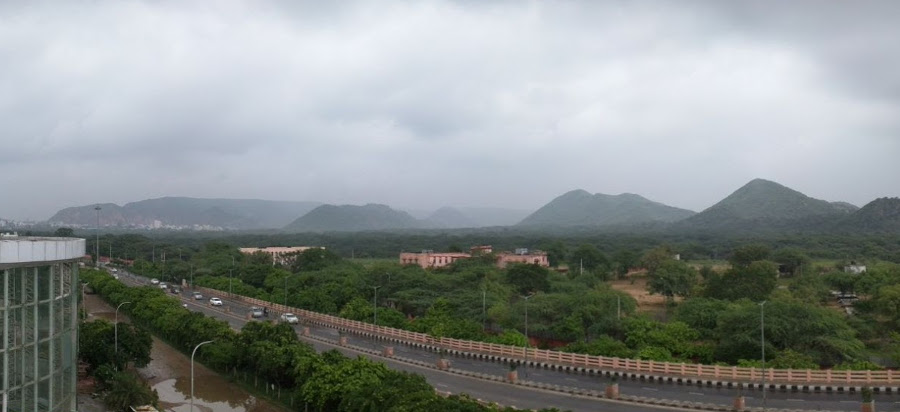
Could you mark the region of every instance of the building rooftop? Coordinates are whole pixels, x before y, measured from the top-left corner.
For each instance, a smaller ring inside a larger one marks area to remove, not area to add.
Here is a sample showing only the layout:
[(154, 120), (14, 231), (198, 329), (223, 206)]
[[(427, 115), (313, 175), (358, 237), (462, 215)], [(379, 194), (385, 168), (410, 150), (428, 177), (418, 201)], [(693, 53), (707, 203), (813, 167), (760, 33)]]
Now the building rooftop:
[(24, 263), (80, 259), (84, 256), (86, 249), (85, 239), (77, 238), (47, 237), (19, 236), (14, 234), (0, 234), (0, 265), (7, 264), (20, 264)]

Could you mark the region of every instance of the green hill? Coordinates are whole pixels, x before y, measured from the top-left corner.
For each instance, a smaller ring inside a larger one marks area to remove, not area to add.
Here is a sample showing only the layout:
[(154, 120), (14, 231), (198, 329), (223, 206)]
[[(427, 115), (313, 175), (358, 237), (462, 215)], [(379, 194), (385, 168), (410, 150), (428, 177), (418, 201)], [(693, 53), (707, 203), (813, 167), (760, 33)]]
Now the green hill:
[(604, 194), (591, 194), (583, 190), (574, 190), (559, 196), (521, 221), (517, 226), (556, 227), (589, 226), (633, 225), (655, 222), (672, 222), (684, 219), (695, 213), (691, 211), (677, 208), (654, 202), (635, 194), (608, 195)]
[(368, 204), (363, 206), (347, 205), (336, 206), (332, 205), (323, 205), (316, 208), (285, 226), (283, 230), (291, 232), (358, 231), (404, 229), (416, 228), (420, 227), (420, 222), (405, 212), (397, 211), (385, 205), (375, 204)]
[(886, 197), (877, 199), (865, 205), (842, 222), (842, 228), (848, 230), (866, 232), (889, 232), (896, 233), (900, 232), (900, 198), (888, 198)]
[[(129, 203), (124, 206), (112, 204), (100, 204), (102, 209), (100, 214), (101, 226), (150, 226), (157, 220), (164, 225), (184, 226), (203, 225), (233, 229), (256, 229), (279, 228), (321, 204), (317, 202), (299, 202), (246, 199), (206, 199), (183, 197), (164, 197)], [(95, 205), (64, 208), (49, 219), (50, 224), (92, 227), (96, 225), (96, 216)]]
[(764, 228), (777, 228), (782, 229), (815, 227), (820, 228), (828, 226), (830, 222), (846, 217), (855, 210), (855, 206), (842, 202), (830, 203), (826, 201), (812, 198), (792, 189), (771, 181), (760, 179), (754, 179), (724, 199), (707, 209), (679, 223), (677, 227), (705, 230), (756, 230)]

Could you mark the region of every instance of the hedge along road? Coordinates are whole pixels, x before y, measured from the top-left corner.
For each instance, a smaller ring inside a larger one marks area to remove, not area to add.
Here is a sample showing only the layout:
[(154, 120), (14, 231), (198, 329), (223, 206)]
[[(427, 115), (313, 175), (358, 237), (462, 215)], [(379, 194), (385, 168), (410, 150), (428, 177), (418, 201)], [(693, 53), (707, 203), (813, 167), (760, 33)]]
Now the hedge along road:
[[(159, 395), (161, 407), (166, 411), (181, 412), (189, 412), (190, 382), (190, 358), (154, 336), (151, 352), (151, 361), (146, 367), (138, 369), (139, 373)], [(255, 397), (240, 387), (200, 364), (195, 362), (195, 411), (238, 412), (286, 412), (286, 409)], [(102, 318), (113, 322), (115, 309), (96, 295), (87, 295), (85, 302), (90, 318)], [(127, 316), (119, 312), (119, 322), (128, 322)]]
[[(651, 398), (724, 405), (730, 406), (739, 392), (735, 389), (620, 380), (620, 390), (623, 395), (640, 396)], [(859, 395), (829, 393), (799, 393), (767, 392), (767, 408), (848, 411), (859, 410)], [(474, 382), (474, 390), (454, 390), (507, 405), (532, 408), (541, 408), (551, 406), (576, 410), (581, 410), (574, 405), (570, 405), (562, 399), (573, 399), (571, 395), (557, 392), (541, 391), (540, 402), (533, 405), (520, 405), (522, 396), (513, 396), (511, 404), (502, 400), (512, 388), (532, 392), (530, 388), (459, 376), (457, 377)], [(603, 378), (543, 369), (519, 368), (520, 379), (552, 385), (600, 391), (609, 381)], [(222, 308), (212, 308), (207, 303), (208, 295), (201, 302), (188, 299), (188, 291), (181, 298), (190, 303), (190, 308), (227, 321), (233, 327), (239, 329), (245, 323), (249, 305), (236, 301), (231, 301), (220, 294), (231, 313), (225, 313)], [(508, 369), (507, 365), (480, 360), (455, 357), (451, 357), (451, 367), (470, 372), (504, 377)], [(438, 356), (432, 352), (403, 345), (394, 345), (396, 356), (434, 364)], [(385, 342), (351, 334), (348, 338), (352, 345), (380, 350)], [(445, 383), (432, 381), (446, 373), (426, 368), (412, 370), (425, 376), (439, 390), (448, 390)], [(337, 341), (338, 333), (335, 329), (312, 326), (309, 331), (317, 338)], [(881, 410), (900, 410), (896, 395), (877, 395)], [(762, 407), (761, 392), (745, 389), (747, 407)], [(591, 398), (584, 398), (588, 401), (588, 410), (595, 411), (610, 401)], [(626, 405), (646, 410), (647, 406), (634, 404), (617, 404), (612, 410), (625, 410)], [(396, 367), (394, 362), (382, 357), (373, 357), (396, 369), (409, 370)], [(550, 401), (547, 396), (550, 392), (562, 397), (559, 401)], [(484, 392), (488, 383), (498, 384), (502, 387)], [(134, 281), (139, 284), (146, 284), (146, 279), (135, 277)], [(276, 318), (278, 313), (270, 313), (270, 318)], [(432, 372), (434, 377), (424, 371)]]

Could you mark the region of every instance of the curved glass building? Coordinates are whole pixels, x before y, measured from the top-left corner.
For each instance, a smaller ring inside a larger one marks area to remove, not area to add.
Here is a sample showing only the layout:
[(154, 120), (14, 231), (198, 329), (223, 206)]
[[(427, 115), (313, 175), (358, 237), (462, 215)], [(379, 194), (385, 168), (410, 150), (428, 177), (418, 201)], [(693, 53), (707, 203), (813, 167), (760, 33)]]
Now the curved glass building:
[(85, 239), (22, 237), (12, 235), (0, 235), (0, 406), (0, 412), (61, 411), (76, 411), (77, 333), (78, 263), (85, 255)]

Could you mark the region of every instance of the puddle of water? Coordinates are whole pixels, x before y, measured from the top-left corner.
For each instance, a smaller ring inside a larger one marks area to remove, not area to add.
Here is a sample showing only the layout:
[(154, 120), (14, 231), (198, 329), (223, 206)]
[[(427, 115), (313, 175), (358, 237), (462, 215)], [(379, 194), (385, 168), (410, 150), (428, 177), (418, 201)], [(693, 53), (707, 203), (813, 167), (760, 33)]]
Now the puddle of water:
[[(146, 367), (138, 369), (139, 373), (159, 395), (161, 409), (166, 411), (179, 412), (191, 412), (189, 403), (191, 367), (190, 357), (180, 352), (154, 336), (151, 352), (151, 361)], [(194, 412), (284, 412), (284, 409), (263, 399), (258, 399), (239, 386), (230, 382), (217, 373), (195, 361), (194, 366)], [(88, 307), (91, 315), (112, 320), (114, 314), (106, 304), (96, 296), (88, 295)], [(129, 321), (120, 314), (119, 322)]]

